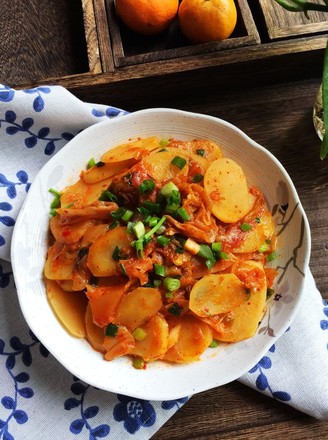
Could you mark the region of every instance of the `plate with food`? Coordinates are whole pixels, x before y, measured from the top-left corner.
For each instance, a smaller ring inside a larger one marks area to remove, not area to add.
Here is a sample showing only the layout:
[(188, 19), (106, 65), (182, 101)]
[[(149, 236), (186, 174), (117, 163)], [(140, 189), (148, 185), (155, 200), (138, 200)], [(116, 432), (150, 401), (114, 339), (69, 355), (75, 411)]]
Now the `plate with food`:
[(16, 223), (12, 244), (12, 262), (20, 305), (25, 318), (32, 331), (63, 366), (80, 379), (98, 388), (143, 399), (158, 400), (176, 399), (222, 385), (238, 378), (254, 366), (291, 324), (301, 300), (310, 253), (310, 233), (308, 223), (293, 183), (283, 167), (274, 156), (233, 125), (214, 117), (172, 109), (148, 109), (96, 124), (77, 135), (43, 167), (31, 187)]

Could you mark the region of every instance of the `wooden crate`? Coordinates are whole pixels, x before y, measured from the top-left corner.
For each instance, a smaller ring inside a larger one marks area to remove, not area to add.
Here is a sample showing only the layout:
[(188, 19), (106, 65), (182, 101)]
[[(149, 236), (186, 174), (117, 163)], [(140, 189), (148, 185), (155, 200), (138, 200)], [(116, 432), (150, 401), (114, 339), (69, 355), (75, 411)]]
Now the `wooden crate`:
[[(273, 40), (285, 38), (289, 38), (295, 36), (302, 36), (327, 32), (328, 28), (328, 13), (316, 11), (308, 11), (308, 17), (303, 13), (287, 11), (274, 1), (272, 0), (259, 0), (259, 2), (264, 18), (266, 25), (269, 38)], [(313, 3), (323, 3), (318, 0), (313, 0)]]

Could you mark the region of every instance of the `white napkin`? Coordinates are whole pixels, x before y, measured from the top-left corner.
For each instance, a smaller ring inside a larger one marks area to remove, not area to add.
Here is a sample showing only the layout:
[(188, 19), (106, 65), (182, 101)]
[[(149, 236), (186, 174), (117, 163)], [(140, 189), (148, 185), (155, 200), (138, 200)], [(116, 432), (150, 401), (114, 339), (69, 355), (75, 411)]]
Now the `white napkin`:
[[(57, 86), (47, 86), (19, 91), (0, 85), (0, 439), (29, 438), (41, 439), (48, 438), (126, 438), (133, 434), (135, 438), (148, 439), (187, 401), (187, 397), (178, 400), (163, 402), (149, 402), (98, 390), (80, 381), (64, 369), (46, 350), (29, 330), (20, 312), (9, 259), (11, 235), (19, 209), (36, 174), (46, 162), (76, 134), (87, 127), (104, 119), (124, 116), (124, 111), (110, 106), (86, 103), (79, 100), (64, 88)], [(308, 270), (305, 296), (295, 320), (290, 328), (251, 371), (242, 377), (240, 381), (260, 391), (319, 419), (328, 419), (328, 306), (324, 303)]]

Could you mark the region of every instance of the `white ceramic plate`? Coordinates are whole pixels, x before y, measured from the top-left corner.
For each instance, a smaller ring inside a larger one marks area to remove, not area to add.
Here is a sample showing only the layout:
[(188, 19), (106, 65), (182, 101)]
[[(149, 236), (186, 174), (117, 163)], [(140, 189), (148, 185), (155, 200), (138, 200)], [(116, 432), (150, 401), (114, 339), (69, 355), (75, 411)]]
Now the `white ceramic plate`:
[[(43, 167), (32, 185), (16, 223), (12, 243), (12, 264), (21, 308), (27, 322), (33, 332), (65, 368), (85, 382), (102, 389), (135, 397), (152, 400), (166, 400), (179, 398), (225, 384), (238, 378), (254, 366), (290, 325), (294, 317), (303, 292), (304, 278), (310, 255), (310, 232), (306, 217), (292, 182), (282, 165), (267, 151), (229, 123), (213, 117), (170, 109), (149, 109), (100, 123), (90, 127), (75, 137)], [(43, 276), (43, 269), (46, 256), (50, 205), (52, 197), (47, 190), (51, 187), (60, 190), (77, 180), (80, 172), (91, 157), (99, 158), (103, 152), (132, 138), (150, 136), (155, 134), (161, 138), (174, 137), (181, 140), (204, 138), (216, 141), (221, 145), (224, 155), (237, 161), (243, 168), (250, 185), (257, 185), (265, 195), (276, 222), (279, 248), (278, 257), (272, 264), (280, 269), (275, 288), (275, 295), (256, 335), (250, 340), (206, 350), (200, 361), (184, 365), (173, 365), (160, 362), (149, 364), (146, 370), (136, 370), (131, 365), (131, 361), (124, 357), (110, 362), (104, 361), (102, 355), (92, 349), (87, 342), (70, 336), (59, 323), (47, 301)]]

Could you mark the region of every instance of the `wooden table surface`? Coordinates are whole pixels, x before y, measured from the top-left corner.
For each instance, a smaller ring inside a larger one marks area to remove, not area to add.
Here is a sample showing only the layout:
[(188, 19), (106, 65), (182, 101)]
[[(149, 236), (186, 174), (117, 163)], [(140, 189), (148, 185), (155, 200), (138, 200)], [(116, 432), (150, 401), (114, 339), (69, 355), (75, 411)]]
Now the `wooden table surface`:
[[(222, 118), (236, 125), (274, 154), (285, 167), (293, 180), (308, 217), (312, 232), (312, 246), (311, 269), (322, 295), (328, 297), (328, 274), (327, 267), (328, 245), (328, 161), (319, 160), (320, 143), (313, 128), (312, 119), (313, 104), (320, 82), (320, 61), (310, 66), (314, 74), (303, 78), (299, 71), (288, 72), (288, 82), (283, 82), (281, 73), (277, 82), (274, 69), (268, 79), (259, 87), (248, 69), (246, 76), (240, 81), (244, 71), (240, 69), (237, 89), (221, 82), (210, 81), (206, 85), (206, 71), (199, 78), (188, 75), (175, 78), (159, 78), (154, 82), (135, 82), (129, 87), (113, 87), (110, 93), (96, 87), (84, 90), (74, 89), (74, 93), (83, 100), (121, 106), (131, 111), (148, 107), (164, 106), (199, 112)], [(152, 437), (157, 440), (174, 439), (259, 439), (328, 439), (328, 422), (319, 422), (310, 417), (243, 385), (236, 381), (230, 384), (195, 395)], [(73, 8), (78, 8), (78, 0), (59, 0), (52, 2), (41, 0), (18, 1), (14, 0), (3, 8), (0, 20), (0, 83), (18, 87), (22, 84), (49, 77), (81, 72), (86, 68), (83, 49), (78, 43), (79, 23), (73, 20), (74, 28), (69, 18)], [(277, 71), (282, 69), (277, 59)], [(263, 74), (257, 71), (259, 81)], [(156, 93), (155, 88), (161, 89), (161, 93)], [(289, 81), (294, 75), (297, 80)]]

